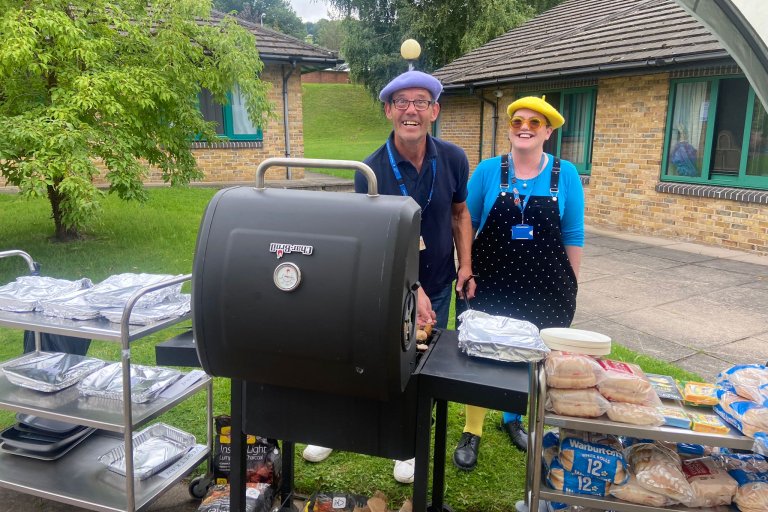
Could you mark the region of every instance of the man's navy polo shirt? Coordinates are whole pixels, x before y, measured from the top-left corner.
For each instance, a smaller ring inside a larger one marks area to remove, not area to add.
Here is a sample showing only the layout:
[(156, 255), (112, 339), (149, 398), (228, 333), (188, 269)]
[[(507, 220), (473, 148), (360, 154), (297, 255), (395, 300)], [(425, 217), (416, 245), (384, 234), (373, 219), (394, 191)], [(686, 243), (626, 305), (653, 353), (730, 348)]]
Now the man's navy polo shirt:
[[(427, 149), (421, 172), (417, 172), (414, 166), (397, 152), (393, 140), (393, 134), (390, 134), (389, 141), (397, 165), (409, 194), (422, 207), (421, 233), (427, 249), (420, 251), (419, 281), (429, 297), (452, 282), (456, 278), (452, 224), (452, 204), (465, 202), (467, 195), (467, 182), (469, 174), (468, 160), (463, 150), (454, 144), (427, 135)], [(385, 143), (364, 161), (376, 174), (379, 193), (385, 195), (402, 195), (388, 156)], [(361, 193), (367, 193), (367, 182), (364, 176), (358, 172), (355, 177), (355, 191)], [(434, 189), (430, 203), (424, 211), (433, 184), (432, 165), (434, 159), (436, 166)]]

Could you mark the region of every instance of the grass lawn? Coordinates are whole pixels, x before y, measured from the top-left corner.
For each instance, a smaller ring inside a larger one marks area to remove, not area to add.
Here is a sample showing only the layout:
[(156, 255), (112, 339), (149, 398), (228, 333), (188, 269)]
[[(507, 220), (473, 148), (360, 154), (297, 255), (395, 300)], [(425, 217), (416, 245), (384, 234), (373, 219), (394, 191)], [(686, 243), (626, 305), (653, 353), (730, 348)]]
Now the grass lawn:
[[(89, 229), (84, 240), (66, 244), (52, 243), (49, 238), (53, 230), (48, 203), (44, 200), (26, 201), (17, 196), (0, 194), (0, 250), (22, 249), (42, 264), (43, 275), (66, 278), (88, 277), (97, 282), (113, 274), (124, 272), (139, 272), (181, 274), (191, 272), (197, 229), (206, 204), (215, 192), (211, 189), (159, 189), (149, 190), (149, 201), (145, 204), (125, 203), (112, 196), (105, 199), (102, 219)], [(524, 456), (513, 449), (503, 433), (493, 427), (500, 422), (500, 413), (495, 411), (488, 415), (478, 467), (471, 473), (457, 471), (449, 462), (446, 471), (446, 501), (458, 512), (497, 512), (514, 510), (515, 501), (522, 498), (524, 486)], [(318, 489), (346, 491), (368, 494), (381, 489), (390, 499), (395, 510), (411, 492), (411, 486), (397, 484), (392, 477), (393, 464), (390, 460), (336, 451), (324, 464), (305, 463), (299, 455), (304, 445), (297, 445), (296, 486), (298, 492), (309, 494)], [(192, 433), (200, 440), (205, 439), (204, 394), (200, 393), (159, 418)], [(631, 352), (614, 343), (613, 358), (636, 361), (648, 372), (674, 375), (680, 378), (695, 377), (672, 366)], [(154, 344), (180, 332), (183, 327), (176, 326), (132, 344), (132, 358), (135, 363), (154, 364)], [(20, 331), (0, 329), (0, 361), (21, 353), (22, 335)], [(460, 434), (464, 421), (463, 405), (449, 404), (448, 461)], [(28, 270), (20, 258), (0, 259), (0, 284), (7, 283)], [(225, 379), (215, 379), (215, 414), (229, 413), (229, 384)], [(100, 358), (119, 359), (119, 344), (94, 341), (89, 354)], [(0, 424), (14, 423), (12, 412), (1, 412)], [(386, 135), (384, 130), (378, 140), (379, 145)]]
[[(303, 84), (304, 154), (306, 158), (323, 158), (361, 161), (385, 142), (392, 128), (391, 122), (386, 119), (380, 102), (374, 102), (362, 86), (350, 84)], [(348, 170), (316, 169), (316, 172), (353, 179), (354, 171)]]

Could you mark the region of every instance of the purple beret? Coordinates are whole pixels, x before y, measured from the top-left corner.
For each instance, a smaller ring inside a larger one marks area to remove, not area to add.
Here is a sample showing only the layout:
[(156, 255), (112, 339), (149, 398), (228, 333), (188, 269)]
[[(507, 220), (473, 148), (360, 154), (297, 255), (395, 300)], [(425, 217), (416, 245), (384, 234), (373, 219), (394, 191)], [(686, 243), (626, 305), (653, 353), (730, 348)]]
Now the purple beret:
[(423, 88), (430, 92), (433, 101), (437, 101), (443, 89), (442, 85), (437, 79), (430, 75), (420, 71), (413, 70), (403, 73), (396, 77), (384, 87), (380, 93), (379, 98), (382, 102), (389, 102), (394, 93), (400, 90), (410, 88)]

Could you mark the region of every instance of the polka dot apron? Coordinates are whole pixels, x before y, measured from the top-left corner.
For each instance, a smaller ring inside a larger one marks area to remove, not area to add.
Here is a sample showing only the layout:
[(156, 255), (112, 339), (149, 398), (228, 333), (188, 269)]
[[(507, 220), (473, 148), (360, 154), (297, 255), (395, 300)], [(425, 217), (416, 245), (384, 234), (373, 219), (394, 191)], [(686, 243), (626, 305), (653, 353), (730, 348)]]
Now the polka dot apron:
[(526, 223), (534, 228), (534, 237), (530, 240), (513, 240), (511, 234), (512, 227), (522, 223), (523, 215), (507, 185), (509, 181), (509, 167), (508, 154), (502, 158), (501, 191), (472, 247), (472, 267), (477, 276), (477, 297), (471, 301), (471, 308), (491, 314), (530, 321), (540, 329), (552, 327), (568, 327), (572, 322), (576, 307), (577, 281), (567, 256), (561, 234), (560, 214), (557, 199), (560, 165), (559, 158), (554, 161), (550, 186), (551, 196), (531, 196), (524, 210)]

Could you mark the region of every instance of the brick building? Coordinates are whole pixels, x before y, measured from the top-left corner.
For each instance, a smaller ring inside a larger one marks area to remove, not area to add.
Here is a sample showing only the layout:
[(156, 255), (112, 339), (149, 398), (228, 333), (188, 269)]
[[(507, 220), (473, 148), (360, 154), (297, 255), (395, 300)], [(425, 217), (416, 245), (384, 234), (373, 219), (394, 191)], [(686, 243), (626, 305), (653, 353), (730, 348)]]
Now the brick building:
[(437, 134), (465, 148), (471, 164), (508, 150), (506, 105), (523, 95), (543, 95), (564, 114), (567, 123), (554, 133), (544, 150), (575, 163), (585, 185), (587, 224), (628, 231), (679, 238), (768, 255), (768, 115), (735, 61), (703, 26), (671, 0), (569, 0), (434, 72), (445, 86)]
[[(206, 118), (218, 122), (218, 133), (229, 138), (227, 142), (212, 144), (204, 142), (193, 142), (193, 149), (198, 165), (205, 174), (204, 182), (230, 182), (253, 181), (258, 164), (269, 157), (304, 156), (301, 77), (303, 71), (333, 67), (342, 62), (336, 53), (261, 26), (244, 21), (237, 20), (255, 35), (257, 47), (264, 65), (261, 79), (272, 83), (270, 98), (274, 105), (277, 117), (260, 129), (252, 126), (239, 100), (237, 89), (231, 92), (229, 105), (219, 105), (204, 94), (200, 97), (201, 110)], [(265, 175), (267, 179), (303, 178), (303, 169), (270, 168)], [(148, 182), (162, 182), (160, 175), (153, 172)], [(224, 14), (213, 11), (213, 20), (220, 19)]]

